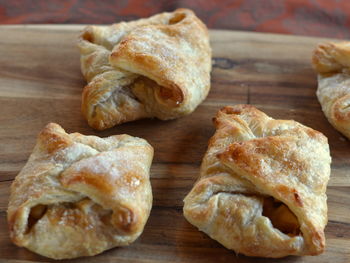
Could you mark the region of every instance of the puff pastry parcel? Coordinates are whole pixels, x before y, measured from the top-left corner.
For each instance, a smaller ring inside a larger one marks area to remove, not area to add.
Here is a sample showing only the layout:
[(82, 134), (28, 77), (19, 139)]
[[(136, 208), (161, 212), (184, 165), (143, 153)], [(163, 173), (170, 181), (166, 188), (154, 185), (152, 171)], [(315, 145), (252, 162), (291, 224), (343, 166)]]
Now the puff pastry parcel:
[(195, 15), (192, 11), (185, 9), (179, 9), (171, 13), (162, 13), (148, 18), (130, 22), (123, 22), (109, 26), (88, 26), (82, 33), (78, 43), (81, 55), (81, 66), (82, 72), (88, 83), (83, 92), (82, 101), (82, 111), (90, 126), (96, 129), (102, 130), (121, 123), (149, 117), (154, 117), (164, 120), (173, 119), (191, 113), (206, 97), (210, 87), (211, 53), (207, 28)]
[(78, 133), (67, 134), (59, 125), (51, 123), (40, 132), (36, 145), (27, 163), (15, 179), (11, 187), (11, 193), (8, 209), (8, 220), (11, 238), (14, 243), (44, 256), (56, 259), (71, 258), (94, 255), (114, 247), (127, 245), (134, 241), (142, 232), (149, 215), (152, 203), (152, 194), (149, 176), (149, 171), (153, 156), (153, 149), (145, 140), (127, 135), (119, 135), (106, 138), (101, 138), (94, 136), (85, 136)]
[(184, 214), (187, 220), (194, 225), (227, 248), (249, 256), (269, 257), (276, 258), (291, 255), (315, 255), (320, 253), (324, 250), (325, 242), (324, 230), (327, 220), (326, 188), (330, 173), (330, 156), (327, 138), (319, 132), (291, 120), (276, 120), (269, 117), (262, 112), (249, 105), (239, 105), (232, 107), (226, 107), (220, 110), (214, 120), (216, 132), (209, 142), (209, 146), (202, 163), (200, 177), (184, 201)]
[(333, 126), (347, 137), (350, 138), (350, 57), (350, 42), (341, 42), (339, 43), (325, 43), (318, 46), (313, 53), (312, 62), (314, 68), (318, 74), (318, 83), (317, 96), (326, 117)]

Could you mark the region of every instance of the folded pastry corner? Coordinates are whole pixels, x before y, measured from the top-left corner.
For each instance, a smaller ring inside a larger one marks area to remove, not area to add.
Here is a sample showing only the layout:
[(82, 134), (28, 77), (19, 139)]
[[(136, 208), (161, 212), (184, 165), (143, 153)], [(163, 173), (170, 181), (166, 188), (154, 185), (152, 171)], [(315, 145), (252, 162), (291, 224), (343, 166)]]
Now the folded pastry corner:
[(321, 133), (291, 120), (274, 120), (251, 105), (237, 105), (232, 107), (228, 106), (220, 110), (214, 120), (216, 132), (209, 142), (208, 148), (201, 165), (200, 177), (184, 200), (184, 216), (192, 224), (229, 249), (248, 256), (279, 258), (290, 255), (316, 255), (323, 252), (325, 245), (324, 229), (327, 222), (327, 197), (325, 193), (330, 174), (330, 164), (331, 160), (327, 138)]
[(317, 96), (326, 117), (333, 126), (347, 137), (350, 138), (350, 70), (350, 42), (344, 42), (334, 43), (330, 42), (321, 44), (314, 50), (312, 58), (312, 64), (315, 70), (318, 74), (318, 83)]
[(154, 117), (164, 120), (173, 119), (190, 113), (206, 98), (210, 87), (211, 53), (207, 28), (195, 15), (190, 9), (178, 9), (171, 13), (163, 13), (144, 19), (128, 22), (123, 22), (109, 26), (89, 26), (85, 28), (80, 37), (78, 43), (81, 55), (81, 70), (88, 83), (83, 92), (82, 101), (82, 112), (91, 127), (101, 130), (106, 129), (121, 123), (149, 117)]
[(16, 245), (25, 247), (34, 252), (53, 259), (62, 259), (96, 255), (108, 249), (118, 246), (125, 246), (133, 242), (142, 232), (149, 215), (152, 204), (152, 192), (149, 177), (149, 172), (153, 156), (153, 149), (145, 140), (127, 135), (119, 135), (103, 138), (75, 133), (67, 134), (58, 124), (50, 123), (39, 134), (36, 145), (27, 163), (16, 177), (12, 185), (8, 208), (8, 221), (11, 238)]

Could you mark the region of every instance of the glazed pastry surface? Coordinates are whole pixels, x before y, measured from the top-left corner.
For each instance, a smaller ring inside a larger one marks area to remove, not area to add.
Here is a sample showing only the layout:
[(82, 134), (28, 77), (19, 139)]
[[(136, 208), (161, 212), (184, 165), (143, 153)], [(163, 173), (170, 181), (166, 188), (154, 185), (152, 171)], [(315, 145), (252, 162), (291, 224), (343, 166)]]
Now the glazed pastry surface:
[(81, 55), (81, 70), (88, 84), (84, 89), (82, 99), (82, 112), (91, 127), (101, 130), (112, 127), (118, 124), (144, 118), (156, 117), (162, 120), (174, 119), (190, 113), (206, 98), (210, 87), (211, 53), (207, 28), (195, 15), (190, 9), (179, 9), (171, 13), (163, 13), (144, 19), (128, 22), (123, 22), (109, 26), (88, 26), (82, 33), (78, 43)]
[(32, 251), (50, 258), (61, 259), (96, 255), (108, 249), (118, 246), (125, 246), (133, 242), (142, 232), (149, 215), (152, 204), (152, 192), (149, 177), (149, 172), (153, 156), (153, 149), (145, 140), (127, 135), (119, 135), (103, 138), (75, 133), (67, 134), (58, 124), (50, 123), (39, 134), (36, 145), (27, 163), (16, 177), (11, 187), (11, 192), (8, 209), (8, 220), (11, 238), (16, 245), (25, 247)]
[(315, 70), (318, 74), (318, 83), (317, 96), (325, 115), (331, 124), (348, 138), (350, 138), (350, 71), (349, 73), (350, 65), (350, 42), (346, 42), (332, 43), (328, 43), (320, 44), (314, 51), (312, 59), (312, 63)]
[(269, 257), (276, 258), (291, 255), (316, 255), (323, 252), (325, 245), (324, 229), (327, 222), (327, 197), (325, 193), (330, 174), (330, 166), (331, 160), (327, 138), (319, 132), (291, 120), (274, 120), (251, 105), (237, 105), (232, 107), (228, 106), (219, 111), (214, 120), (216, 132), (209, 142), (208, 148), (202, 162), (200, 176), (192, 189), (184, 200), (184, 215), (189, 222), (228, 248), (248, 256)]

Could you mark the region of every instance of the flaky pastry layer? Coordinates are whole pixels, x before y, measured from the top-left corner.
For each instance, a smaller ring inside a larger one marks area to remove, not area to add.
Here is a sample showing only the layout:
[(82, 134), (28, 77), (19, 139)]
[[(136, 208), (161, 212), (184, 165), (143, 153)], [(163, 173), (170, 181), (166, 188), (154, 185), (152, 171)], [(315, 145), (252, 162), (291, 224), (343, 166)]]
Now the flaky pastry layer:
[(318, 74), (318, 83), (317, 96), (326, 117), (333, 126), (347, 137), (350, 138), (350, 71), (349, 73), (350, 65), (350, 42), (343, 42), (335, 43), (329, 42), (331, 43), (324, 43), (319, 45), (314, 51), (312, 59), (312, 64), (315, 70)]
[(36, 145), (27, 163), (16, 177), (11, 187), (11, 192), (8, 209), (8, 220), (11, 238), (16, 245), (25, 247), (44, 256), (56, 259), (61, 259), (95, 255), (113, 247), (127, 245), (133, 242), (142, 232), (149, 215), (152, 204), (152, 192), (149, 177), (149, 172), (153, 156), (153, 149), (145, 140), (127, 135), (120, 135), (103, 138), (75, 133), (67, 134), (58, 124), (50, 123), (39, 134)]
[(191, 113), (207, 96), (210, 86), (211, 52), (207, 28), (195, 15), (192, 11), (185, 9), (179, 9), (171, 13), (163, 13), (144, 19), (128, 22), (123, 22), (109, 26), (90, 26), (84, 29), (78, 43), (81, 55), (81, 66), (82, 72), (88, 83), (83, 92), (82, 101), (82, 112), (91, 127), (101, 130), (123, 123), (143, 118), (155, 117), (164, 120), (173, 119)]
[(193, 188), (184, 200), (184, 215), (189, 222), (228, 248), (248, 256), (269, 257), (277, 258), (289, 255), (316, 255), (323, 252), (325, 245), (324, 229), (327, 222), (326, 186), (329, 179), (331, 161), (327, 139), (323, 134), (292, 120), (274, 120), (251, 105), (237, 105), (232, 107), (228, 106), (219, 111), (214, 120), (216, 132), (209, 142), (208, 148), (202, 162), (200, 176)]

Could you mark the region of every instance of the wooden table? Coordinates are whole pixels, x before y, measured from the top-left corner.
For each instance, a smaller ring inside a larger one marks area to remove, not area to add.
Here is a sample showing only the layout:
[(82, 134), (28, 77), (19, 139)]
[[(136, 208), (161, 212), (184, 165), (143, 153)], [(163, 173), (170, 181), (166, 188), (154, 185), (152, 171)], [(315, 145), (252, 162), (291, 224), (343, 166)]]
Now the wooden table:
[[(113, 249), (95, 257), (79, 259), (73, 262), (287, 262), (350, 263), (350, 143), (326, 121), (316, 97), (316, 77), (310, 66), (310, 54), (315, 45), (323, 39), (256, 33), (211, 30), (211, 42), (213, 50), (212, 88), (206, 101), (200, 105), (193, 114), (174, 121), (144, 120), (124, 124), (102, 132), (95, 131), (89, 127), (80, 112), (81, 92), (85, 83), (80, 72), (79, 53), (75, 45), (76, 37), (82, 26), (4, 26), (0, 27), (0, 222), (0, 262), (50, 261), (10, 243), (7, 227), (6, 214), (10, 183), (25, 163), (35, 143), (37, 133), (49, 122), (57, 122), (69, 132), (78, 132), (103, 136), (124, 133), (145, 138), (155, 147), (155, 156), (151, 171), (154, 200), (152, 212), (141, 238), (129, 247)], [(207, 146), (207, 141), (215, 131), (211, 121), (217, 110), (224, 106), (238, 103), (253, 104), (274, 118), (293, 119), (322, 132), (328, 137), (333, 159), (331, 177), (328, 189), (329, 221), (326, 231), (327, 247), (325, 254), (315, 257), (289, 257), (279, 260), (248, 258), (228, 250), (188, 223), (182, 215), (183, 198), (188, 193), (197, 177), (200, 163)]]

